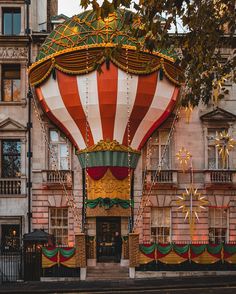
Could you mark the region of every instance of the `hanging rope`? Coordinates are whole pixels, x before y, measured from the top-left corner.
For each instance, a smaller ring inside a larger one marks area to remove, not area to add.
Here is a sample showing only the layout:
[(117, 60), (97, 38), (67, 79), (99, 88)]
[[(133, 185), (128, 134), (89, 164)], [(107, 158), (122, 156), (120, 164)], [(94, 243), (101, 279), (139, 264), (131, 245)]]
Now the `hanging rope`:
[[(128, 183), (130, 198), (130, 205), (132, 211), (132, 201), (131, 196), (132, 198), (131, 191), (131, 163), (130, 144), (130, 106), (129, 87), (129, 72), (128, 53), (128, 48), (126, 48), (126, 94), (127, 112), (127, 136), (128, 154)], [(129, 219), (129, 231), (132, 231), (132, 215)]]
[[(165, 144), (165, 146), (161, 155), (161, 159), (159, 163), (158, 168), (155, 172), (152, 182), (147, 194), (144, 194), (145, 186), (145, 184), (142, 188), (142, 191), (144, 195), (140, 203), (134, 225), (133, 230), (134, 232), (137, 227), (142, 217), (144, 209), (149, 201), (149, 197), (152, 191), (153, 186), (156, 184), (158, 177), (160, 174), (163, 162), (167, 151), (174, 132), (176, 122), (177, 122), (179, 117), (180, 111), (180, 106), (178, 106), (176, 111), (174, 119), (172, 123), (170, 132), (169, 132), (167, 140)], [(147, 172), (146, 171), (145, 176), (146, 176), (146, 174)], [(147, 171), (147, 170), (146, 169), (144, 170)], [(146, 182), (144, 181), (143, 181), (144, 183)]]
[(89, 145), (89, 137), (88, 132), (89, 128), (88, 115), (89, 89), (89, 80), (88, 76), (89, 70), (89, 56), (88, 45), (86, 48), (86, 91), (85, 106), (86, 124), (86, 152), (85, 157), (86, 155), (85, 162), (85, 187), (84, 204), (83, 223), (83, 228), (85, 231), (86, 217), (87, 204), (87, 200), (88, 194), (87, 196), (88, 186), (88, 172), (87, 172), (89, 157), (88, 149)]
[(74, 218), (75, 222), (77, 222), (79, 226), (80, 230), (82, 230), (82, 223), (80, 217), (81, 214), (78, 207), (77, 207), (75, 203), (75, 199), (73, 189), (73, 187), (69, 194), (69, 192), (68, 192), (60, 171), (58, 168), (58, 161), (55, 152), (52, 147), (49, 140), (48, 141), (48, 136), (45, 127), (43, 120), (42, 120), (39, 108), (35, 98), (35, 94), (33, 90), (34, 89), (31, 89), (33, 96), (33, 106), (35, 114), (40, 124), (41, 130), (43, 134), (45, 142), (51, 158), (53, 165), (55, 169), (54, 170), (56, 173), (59, 180), (59, 183), (62, 187), (64, 194), (66, 197), (67, 203), (70, 208)]

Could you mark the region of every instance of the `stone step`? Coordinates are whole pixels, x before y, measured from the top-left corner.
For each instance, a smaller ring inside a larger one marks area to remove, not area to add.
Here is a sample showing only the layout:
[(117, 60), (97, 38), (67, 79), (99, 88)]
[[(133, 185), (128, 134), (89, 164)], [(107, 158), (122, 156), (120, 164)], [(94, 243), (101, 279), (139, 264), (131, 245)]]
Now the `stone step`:
[(127, 267), (120, 266), (120, 264), (118, 263), (96, 263), (98, 264), (94, 267), (87, 267), (87, 275), (86, 279), (89, 280), (115, 280), (128, 279), (129, 277), (129, 268)]

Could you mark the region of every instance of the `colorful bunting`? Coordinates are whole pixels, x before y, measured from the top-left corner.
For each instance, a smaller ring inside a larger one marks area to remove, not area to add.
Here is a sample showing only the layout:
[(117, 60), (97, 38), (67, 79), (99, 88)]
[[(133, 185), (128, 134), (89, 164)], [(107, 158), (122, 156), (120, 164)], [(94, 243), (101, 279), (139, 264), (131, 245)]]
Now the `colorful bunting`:
[(153, 261), (160, 262), (167, 264), (178, 264), (187, 261), (192, 261), (196, 263), (203, 264), (211, 264), (217, 262), (221, 260), (232, 264), (236, 264), (236, 244), (177, 244), (172, 243), (168, 244), (144, 244), (140, 245), (140, 264), (146, 264)]
[(61, 265), (72, 268), (76, 268), (75, 249), (74, 247), (65, 247), (61, 248), (57, 247), (43, 247), (42, 250), (42, 268), (48, 268), (53, 266), (56, 265), (60, 266)]

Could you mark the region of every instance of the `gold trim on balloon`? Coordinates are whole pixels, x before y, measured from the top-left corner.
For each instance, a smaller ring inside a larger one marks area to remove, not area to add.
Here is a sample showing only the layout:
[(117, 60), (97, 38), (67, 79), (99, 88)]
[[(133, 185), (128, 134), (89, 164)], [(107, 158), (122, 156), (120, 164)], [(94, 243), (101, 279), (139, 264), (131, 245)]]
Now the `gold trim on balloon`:
[(123, 145), (119, 144), (119, 142), (115, 140), (110, 141), (110, 140), (101, 140), (96, 144), (87, 148), (83, 149), (76, 153), (78, 153), (78, 154), (91, 152), (106, 151), (113, 151), (126, 152), (130, 152), (140, 154), (141, 152), (139, 151)]

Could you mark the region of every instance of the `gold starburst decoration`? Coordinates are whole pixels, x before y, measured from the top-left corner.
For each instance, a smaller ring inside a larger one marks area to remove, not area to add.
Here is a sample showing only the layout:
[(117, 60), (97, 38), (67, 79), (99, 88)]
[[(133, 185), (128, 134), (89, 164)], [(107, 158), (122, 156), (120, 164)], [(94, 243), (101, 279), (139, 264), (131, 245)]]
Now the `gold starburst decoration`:
[(206, 196), (202, 196), (198, 191), (199, 190), (192, 185), (191, 185), (189, 189), (186, 188), (186, 191), (181, 195), (183, 196), (178, 196), (177, 195), (178, 199), (176, 202), (178, 206), (179, 205), (178, 209), (180, 210), (181, 209), (185, 215), (185, 222), (188, 218), (190, 225), (190, 226), (194, 225), (196, 218), (199, 222), (199, 218), (198, 214), (201, 210), (205, 210), (206, 209), (206, 205), (208, 205), (208, 201), (206, 198)]
[(181, 148), (178, 152), (177, 154), (176, 152), (176, 157), (178, 160), (181, 167), (184, 173), (188, 166), (188, 164), (192, 156), (188, 150), (186, 148), (182, 147)]
[(226, 166), (226, 164), (229, 154), (229, 153), (234, 147), (236, 143), (236, 141), (230, 136), (228, 132), (224, 130), (218, 134), (217, 135), (215, 139), (215, 146), (217, 147), (220, 157), (221, 155), (222, 161), (222, 166), (223, 170)]
[(185, 108), (186, 122), (187, 123), (189, 124), (192, 112), (193, 112), (193, 107), (190, 102), (189, 102), (187, 106)]

